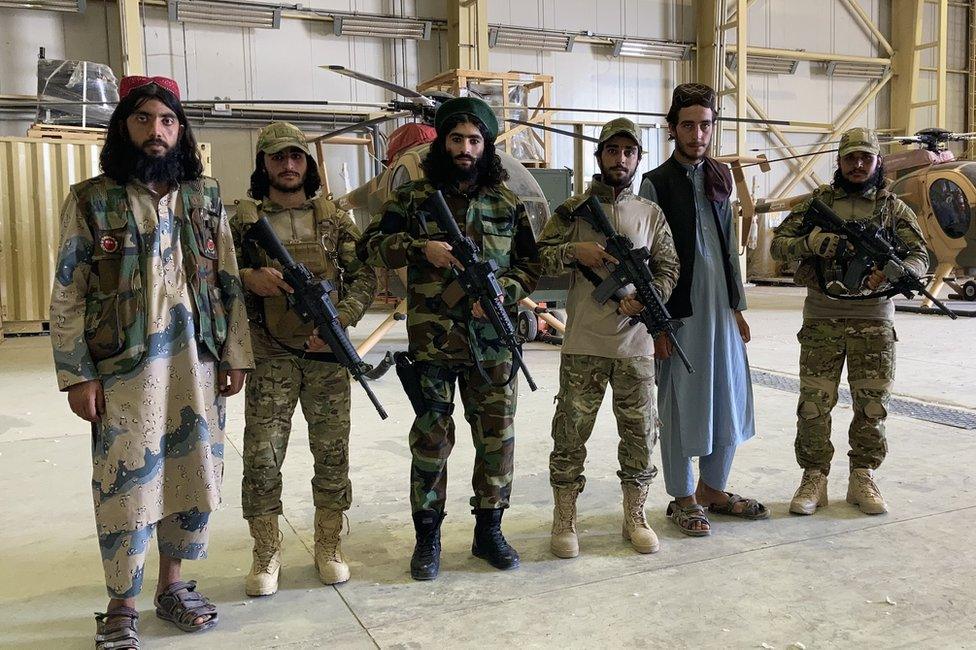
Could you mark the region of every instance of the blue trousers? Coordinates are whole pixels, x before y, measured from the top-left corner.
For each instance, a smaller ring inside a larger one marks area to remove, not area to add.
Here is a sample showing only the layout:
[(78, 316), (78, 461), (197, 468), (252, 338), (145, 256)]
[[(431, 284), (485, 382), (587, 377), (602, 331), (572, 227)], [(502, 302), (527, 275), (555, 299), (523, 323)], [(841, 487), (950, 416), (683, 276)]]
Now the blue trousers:
[[(681, 449), (669, 443), (670, 435), (661, 435), (662, 466), (667, 493), (673, 497), (678, 498), (690, 496), (695, 493), (696, 482), (694, 477), (693, 458), (679, 455)], [(735, 453), (736, 445), (719, 447), (714, 445), (710, 454), (699, 458), (699, 469), (701, 480), (710, 487), (717, 490), (725, 490)]]

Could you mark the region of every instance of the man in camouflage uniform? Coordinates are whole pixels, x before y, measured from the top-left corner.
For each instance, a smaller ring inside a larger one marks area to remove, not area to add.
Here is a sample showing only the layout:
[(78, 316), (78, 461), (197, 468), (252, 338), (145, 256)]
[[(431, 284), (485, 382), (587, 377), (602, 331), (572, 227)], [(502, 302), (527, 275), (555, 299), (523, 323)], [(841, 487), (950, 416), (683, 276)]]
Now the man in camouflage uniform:
[(100, 161), (103, 174), (73, 186), (62, 209), (60, 249), (51, 302), (51, 336), (59, 386), (67, 393), (71, 411), (92, 424), (93, 495), (96, 525), (110, 601), (106, 614), (97, 614), (96, 647), (138, 647), (136, 597), (142, 589), (145, 560), (154, 530), (158, 535), (160, 566), (155, 601), (158, 615), (186, 631), (206, 630), (217, 623), (217, 609), (181, 579), (181, 560), (206, 557), (210, 513), (219, 506), (223, 466), (225, 398), (238, 392), (253, 361), (233, 242), (217, 183), (206, 175), (174, 81), (160, 77), (125, 77), (120, 83), (120, 102), (111, 119)]
[(636, 124), (622, 117), (603, 125), (596, 154), (601, 174), (595, 175), (587, 191), (564, 202), (545, 226), (539, 242), (544, 275), (572, 274), (567, 306), (568, 323), (560, 361), (560, 386), (552, 428), (554, 448), (550, 456), (550, 478), (555, 504), (550, 548), (557, 557), (570, 558), (579, 554), (576, 520), (576, 500), (586, 483), (583, 474), (586, 447), (608, 384), (613, 388), (613, 407), (620, 439), (618, 450), (624, 514), (622, 533), (639, 553), (654, 553), (660, 548), (657, 536), (647, 523), (644, 507), (650, 483), (658, 471), (650, 459), (658, 434), (652, 338), (642, 324), (632, 325), (629, 319), (644, 309), (633, 293), (617, 304), (612, 301), (601, 305), (593, 298), (594, 284), (580, 274), (582, 265), (605, 277), (604, 264), (617, 262), (603, 247), (607, 238), (573, 213), (591, 196), (598, 197), (614, 229), (632, 240), (637, 247), (647, 246), (651, 253), (649, 264), (660, 300), (666, 301), (679, 275), (679, 262), (667, 223), (658, 205), (635, 195), (631, 188), (642, 155), (641, 138)]
[[(849, 432), (850, 478), (846, 500), (868, 514), (883, 514), (888, 508), (872, 476), (887, 454), (884, 426), (895, 367), (894, 308), (890, 297), (881, 296), (864, 300), (842, 300), (831, 297), (823, 291), (835, 292), (835, 288), (824, 283), (838, 268), (837, 258), (847, 246), (840, 236), (806, 224), (803, 217), (809, 201), (799, 205), (775, 231), (770, 254), (779, 261), (800, 261), (795, 276), (796, 283), (807, 286), (803, 325), (797, 337), (800, 342), (800, 392), (795, 446), (797, 461), (804, 470), (802, 481), (792, 500), (790, 511), (797, 514), (813, 514), (818, 507), (827, 506), (827, 478), (834, 449), (831, 443), (831, 411), (837, 400), (841, 372), (846, 359), (854, 413)], [(927, 271), (928, 259), (923, 237), (911, 208), (887, 190), (877, 135), (868, 129), (854, 128), (842, 135), (834, 183), (818, 188), (811, 198), (819, 198), (845, 220), (868, 220), (882, 226), (892, 239), (900, 240), (907, 252), (904, 263), (920, 276)], [(881, 270), (873, 269), (864, 282), (868, 291), (884, 290), (887, 281)]]
[(453, 268), (459, 266), (424, 201), (440, 188), (460, 228), (479, 245), (484, 259), (497, 261), (503, 302), (513, 316), (518, 301), (534, 290), (540, 271), (538, 252), (523, 203), (503, 183), (507, 176), (493, 147), (498, 125), (490, 108), (479, 99), (459, 98), (443, 103), (435, 117), (437, 136), (423, 165), (427, 178), (401, 186), (367, 229), (359, 246), (359, 256), (373, 265), (393, 269), (407, 266), (408, 340), (421, 393), (409, 439), (413, 460), (411, 470), (411, 502), (417, 542), (411, 564), (412, 577), (422, 580), (435, 578), (439, 570), (440, 528), (444, 516), (447, 460), (454, 443), (453, 401), (456, 381), (476, 449), (471, 504), (476, 520), (472, 553), (502, 570), (519, 566), (518, 553), (507, 543), (500, 529), (503, 510), (509, 506), (513, 470), (514, 424), (517, 390), (512, 358), (477, 303), (471, 303), (454, 280)]
[(241, 200), (231, 225), (236, 240), (255, 356), (256, 366), (246, 385), (242, 510), (254, 541), (252, 568), (244, 583), (248, 596), (270, 595), (277, 592), (281, 545), (278, 517), (281, 513), (282, 467), (285, 458), (294, 410), (299, 401), (308, 424), (310, 447), (314, 458), (313, 497), (315, 508), (315, 563), (322, 583), (337, 584), (349, 579), (349, 568), (341, 556), (340, 541), (343, 513), (350, 507), (352, 494), (348, 473), (348, 454), (350, 423), (350, 375), (317, 337), (312, 337), (313, 324), (303, 322), (287, 304), (285, 294), (293, 290), (283, 281), (280, 266), (243, 238), (248, 227), (265, 216), (295, 261), (304, 264), (317, 278), (332, 281), (338, 293), (332, 296), (344, 327), (356, 324), (372, 301), (376, 286), (376, 272), (356, 258), (355, 246), (360, 234), (351, 218), (320, 192), (321, 178), (302, 131), (287, 122), (275, 122), (261, 131), (257, 143), (256, 168), (251, 179), (250, 198)]

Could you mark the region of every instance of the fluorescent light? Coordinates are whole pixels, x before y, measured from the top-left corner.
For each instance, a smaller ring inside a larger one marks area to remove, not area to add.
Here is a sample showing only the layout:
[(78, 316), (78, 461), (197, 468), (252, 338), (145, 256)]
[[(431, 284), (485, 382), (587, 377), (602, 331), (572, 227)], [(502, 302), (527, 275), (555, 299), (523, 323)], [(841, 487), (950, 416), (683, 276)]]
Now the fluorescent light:
[[(799, 63), (798, 59), (789, 59), (773, 56), (757, 55), (749, 54), (747, 57), (747, 72), (751, 73), (770, 74), (779, 75), (786, 74), (790, 75), (794, 74)], [(731, 71), (736, 71), (738, 63), (738, 56), (735, 52), (726, 54), (726, 65)]]
[(508, 26), (498, 26), (489, 28), (489, 48), (504, 47), (567, 52), (572, 51), (576, 35), (568, 32), (545, 30), (526, 29)]
[(612, 56), (617, 57), (621, 56), (650, 58), (670, 60), (686, 60), (691, 50), (691, 45), (669, 41), (663, 41), (628, 39), (612, 40), (613, 49)]
[(241, 2), (231, 2), (200, 0), (169, 0), (169, 17), (170, 21), (201, 23), (249, 28), (279, 29), (281, 14), (281, 6)]
[(84, 13), (86, 8), (86, 0), (0, 0), (0, 7), (4, 8), (27, 9), (77, 13)]
[(866, 79), (881, 79), (889, 72), (889, 66), (881, 64), (861, 62), (833, 61), (824, 61), (822, 64), (824, 72), (827, 76), (848, 77)]
[(363, 16), (335, 15), (334, 20), (334, 35), (339, 36), (357, 36), (387, 38), (395, 38), (417, 40), (430, 40), (432, 22), (428, 20), (382, 16)]

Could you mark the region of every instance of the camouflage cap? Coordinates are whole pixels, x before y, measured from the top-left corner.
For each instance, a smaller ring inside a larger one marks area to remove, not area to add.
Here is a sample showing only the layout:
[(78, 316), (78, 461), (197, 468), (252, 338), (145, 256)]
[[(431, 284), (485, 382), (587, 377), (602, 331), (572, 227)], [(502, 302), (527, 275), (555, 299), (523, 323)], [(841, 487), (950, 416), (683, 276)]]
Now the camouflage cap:
[(259, 133), (257, 144), (257, 153), (273, 154), (281, 151), (289, 147), (294, 147), (311, 156), (305, 134), (297, 127), (287, 122), (272, 122)]
[(877, 135), (873, 130), (861, 127), (856, 127), (846, 131), (842, 136), (839, 147), (838, 155), (842, 157), (854, 152), (864, 152), (876, 155), (880, 155), (880, 147)]
[(459, 97), (448, 100), (439, 106), (436, 112), (434, 120), (434, 126), (439, 131), (448, 118), (458, 114), (466, 114), (474, 117), (484, 125), (493, 139), (497, 136), (499, 127), (497, 118), (489, 105), (481, 99), (470, 97)]
[(599, 140), (600, 145), (617, 135), (624, 135), (633, 139), (638, 146), (642, 146), (642, 141), (639, 127), (632, 121), (626, 118), (620, 117), (607, 122), (602, 128), (600, 133)]

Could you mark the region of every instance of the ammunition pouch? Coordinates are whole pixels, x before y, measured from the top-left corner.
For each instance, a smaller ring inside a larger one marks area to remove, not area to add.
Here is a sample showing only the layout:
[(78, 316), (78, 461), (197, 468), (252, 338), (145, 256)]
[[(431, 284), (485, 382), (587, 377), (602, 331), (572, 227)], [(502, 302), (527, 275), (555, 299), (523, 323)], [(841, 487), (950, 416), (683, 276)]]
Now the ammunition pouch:
[(396, 373), (417, 417), (431, 411), (449, 416), (453, 415), (454, 407), (453, 403), (433, 402), (426, 399), (423, 393), (421, 378), (424, 374), (446, 381), (454, 381), (456, 374), (444, 369), (422, 362), (416, 362), (408, 352), (398, 351), (393, 354)]

